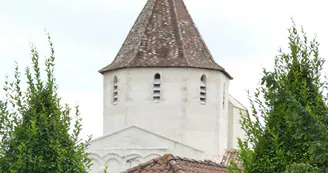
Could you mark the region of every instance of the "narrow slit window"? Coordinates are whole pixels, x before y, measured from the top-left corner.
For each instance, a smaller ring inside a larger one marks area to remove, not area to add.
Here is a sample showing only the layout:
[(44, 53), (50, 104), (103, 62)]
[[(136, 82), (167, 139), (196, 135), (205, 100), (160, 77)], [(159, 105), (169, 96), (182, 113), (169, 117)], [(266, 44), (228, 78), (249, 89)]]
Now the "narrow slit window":
[(206, 88), (207, 90), (206, 85), (206, 77), (204, 74), (201, 78), (200, 89), (200, 102), (201, 104), (205, 104), (206, 102)]
[(161, 78), (160, 74), (156, 73), (158, 74), (155, 74), (154, 78), (153, 89), (153, 98), (154, 102), (159, 102), (161, 97)]
[(118, 80), (116, 76), (115, 75), (113, 82), (113, 104), (117, 104), (118, 100)]
[(223, 85), (223, 100), (222, 105), (223, 103), (222, 107), (223, 105), (223, 109), (225, 109), (225, 98), (226, 100), (225, 94), (226, 96), (225, 90), (226, 86), (225, 88), (225, 82)]

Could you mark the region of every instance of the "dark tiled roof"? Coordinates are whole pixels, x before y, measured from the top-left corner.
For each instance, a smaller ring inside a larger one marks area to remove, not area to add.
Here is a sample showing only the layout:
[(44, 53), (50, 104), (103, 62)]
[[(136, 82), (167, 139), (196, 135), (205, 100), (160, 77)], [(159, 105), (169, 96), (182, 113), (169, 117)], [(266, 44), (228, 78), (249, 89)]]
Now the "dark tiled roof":
[(190, 15), (187, 10), (183, 0), (148, 0), (148, 1), (135, 23), (113, 62), (99, 71), (102, 73), (113, 70), (122, 68), (145, 67), (187, 67), (211, 69), (221, 71), (232, 80), (232, 77), (220, 66), (215, 62), (206, 45), (200, 35)]
[(122, 173), (226, 173), (228, 172), (227, 168), (224, 167), (220, 165), (210, 161), (198, 161), (184, 158), (176, 157), (170, 154), (168, 154), (145, 163), (138, 166), (130, 169)]

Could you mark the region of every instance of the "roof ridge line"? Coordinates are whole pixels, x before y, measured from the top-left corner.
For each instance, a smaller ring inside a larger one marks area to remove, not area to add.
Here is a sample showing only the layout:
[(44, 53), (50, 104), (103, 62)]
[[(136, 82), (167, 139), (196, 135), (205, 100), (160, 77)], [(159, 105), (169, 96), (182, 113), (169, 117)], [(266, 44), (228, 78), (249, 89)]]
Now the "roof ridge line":
[[(103, 68), (97, 71), (101, 73), (102, 71), (108, 67), (113, 63), (114, 63), (119, 56), (119, 54), (123, 48), (124, 46), (124, 45), (128, 39), (130, 34), (133, 32), (133, 29), (135, 25), (138, 21), (142, 15), (142, 11), (144, 11), (146, 9), (147, 5), (146, 5), (145, 5), (142, 10), (139, 14), (137, 18), (133, 24), (127, 36), (123, 42), (117, 54), (113, 60), (112, 63), (111, 63)], [(146, 4), (149, 2), (147, 0), (147, 3)]]
[(183, 0), (182, 2), (183, 6), (186, 11), (188, 15), (188, 17), (192, 23), (193, 27), (194, 25), (195, 30), (201, 41), (204, 46), (204, 47), (208, 53), (210, 58), (212, 62), (223, 69), (223, 71), (225, 71), (223, 67), (217, 63), (215, 61), (210, 51), (209, 50), (209, 49), (206, 44), (199, 31), (198, 28), (193, 20), (193, 19), (190, 14), (189, 11), (186, 6)]
[[(97, 71), (100, 73), (102, 73), (103, 69), (104, 70), (115, 62), (116, 62), (116, 60), (119, 56), (119, 54), (123, 48), (130, 35), (133, 31), (133, 29), (135, 25), (139, 20), (142, 15), (142, 11), (144, 11), (147, 7), (147, 5), (145, 5), (142, 9), (137, 18), (134, 22), (127, 36), (124, 40), (117, 54), (111, 63), (105, 67)], [(147, 3), (149, 2), (148, 0)]]
[[(143, 33), (142, 38), (141, 37), (140, 39), (138, 45), (137, 43), (138, 47), (135, 51), (136, 51), (136, 55), (135, 53), (134, 56), (129, 58), (128, 63), (129, 63), (134, 60), (134, 57), (135, 59), (138, 55), (139, 51), (142, 41), (142, 39), (145, 35), (147, 33), (147, 29), (150, 23), (151, 17), (153, 13), (156, 6), (156, 4), (158, 1), (159, 0), (155, 0), (153, 7), (153, 9), (152, 9), (148, 19), (147, 20), (147, 25), (145, 25), (146, 27), (145, 26), (145, 31)], [(143, 12), (139, 13), (142, 14), (142, 13)], [(138, 21), (138, 20), (139, 19), (135, 20)], [(145, 7), (147, 6), (146, 4)]]
[[(111, 65), (113, 63), (114, 63), (119, 56), (119, 54), (123, 48), (130, 35), (133, 31), (134, 27), (139, 20), (143, 13), (142, 13), (147, 7), (147, 3), (148, 3), (152, 0), (149, 0), (143, 8), (139, 14), (137, 18), (133, 24), (127, 36), (121, 46), (119, 50), (117, 55), (115, 57), (111, 64), (110, 64), (103, 68), (98, 71), (99, 72), (103, 71), (105, 69)], [(151, 14), (153, 13), (155, 6), (155, 2), (156, 4), (157, 0), (155, 0), (154, 4), (152, 8), (152, 13), (150, 13), (149, 17), (147, 24), (145, 28), (144, 34), (142, 35), (143, 37), (145, 33), (146, 33), (148, 25), (152, 15)], [(141, 38), (138, 44), (137, 43), (138, 47), (135, 51), (136, 51), (136, 55), (135, 53), (134, 56), (130, 58), (131, 59), (127, 61), (130, 62), (137, 56), (138, 50), (140, 47), (142, 40)]]
[(183, 158), (178, 156), (174, 157), (178, 160), (184, 161), (191, 162), (203, 165), (212, 166), (216, 166), (220, 167), (225, 168), (225, 166), (219, 163), (213, 162), (215, 161), (207, 160), (203, 160), (205, 161), (200, 160), (190, 159), (183, 157)]
[[(135, 49), (136, 53), (132, 59), (132, 56), (128, 62), (129, 63), (134, 60), (134, 57), (135, 59), (138, 55), (140, 47), (142, 43), (142, 39), (145, 35), (147, 33), (147, 29), (150, 24), (150, 21), (152, 17), (152, 15), (156, 6), (156, 4), (158, 1), (159, 0), (155, 0), (155, 1), (150, 14), (148, 20), (147, 18), (147, 23), (145, 27), (145, 31), (144, 31), (142, 36), (143, 36), (139, 41), (137, 49), (136, 50)], [(139, 13), (142, 14), (142, 13), (143, 12)], [(138, 21), (138, 20), (139, 19), (135, 20)], [(146, 5), (145, 6), (146, 8)]]
[[(172, 1), (173, 11), (175, 17), (177, 29), (178, 39), (177, 39), (179, 42), (180, 47), (179, 45), (180, 48), (181, 46), (182, 56), (186, 61), (187, 64), (191, 66), (192, 66), (188, 60), (186, 56), (186, 54), (183, 42), (182, 37), (181, 29), (179, 24), (178, 17), (177, 13), (176, 8), (175, 0), (170, 0)], [(183, 0), (182, 3), (184, 3)]]
[[(229, 93), (228, 93), (230, 97), (231, 97), (238, 103), (247, 111), (247, 109), (242, 103)], [(237, 108), (239, 108), (238, 106)], [(235, 105), (235, 107), (236, 107), (236, 106)]]
[(166, 154), (161, 157), (168, 162), (170, 166), (173, 171), (173, 173), (185, 173), (185, 172), (182, 167), (177, 161), (178, 160), (179, 160), (177, 157), (172, 154)]

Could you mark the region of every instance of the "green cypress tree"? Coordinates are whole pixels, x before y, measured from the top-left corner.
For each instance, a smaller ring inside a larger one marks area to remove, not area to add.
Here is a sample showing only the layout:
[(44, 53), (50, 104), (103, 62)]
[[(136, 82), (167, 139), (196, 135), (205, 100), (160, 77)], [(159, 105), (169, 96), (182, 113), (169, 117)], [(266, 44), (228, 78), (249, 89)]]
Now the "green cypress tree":
[(5, 82), (4, 90), (7, 96), (0, 103), (0, 135), (1, 139), (0, 150), (0, 173), (86, 173), (90, 170), (91, 163), (86, 150), (89, 141), (82, 141), (79, 137), (82, 128), (81, 123), (81, 119), (78, 107), (75, 107), (75, 117), (70, 117), (71, 109), (68, 105), (62, 106), (60, 103), (61, 100), (57, 94), (57, 85), (55, 84), (54, 69), (55, 53), (52, 41), (48, 33), (48, 38), (50, 46), (50, 57), (45, 60), (45, 75), (41, 76), (42, 71), (39, 66), (39, 55), (34, 45), (31, 46), (32, 63), (32, 67), (27, 67), (25, 73), (27, 80), (27, 86), (26, 90), (21, 88), (21, 74), (16, 66), (13, 82)]
[(319, 44), (315, 39), (309, 41), (304, 30), (298, 33), (295, 23), (289, 30), (289, 53), (284, 53), (281, 49), (275, 59), (274, 68), (271, 72), (264, 68), (261, 83), (254, 93), (254, 97), (250, 97), (251, 108), (251, 112), (243, 115), (241, 123), (243, 128), (246, 133), (246, 140), (239, 140), (240, 151), (239, 158), (244, 162), (244, 172), (256, 173), (287, 172), (326, 172), (328, 168), (328, 124), (327, 89), (328, 85), (322, 75), (323, 64), (325, 60), (319, 56)]

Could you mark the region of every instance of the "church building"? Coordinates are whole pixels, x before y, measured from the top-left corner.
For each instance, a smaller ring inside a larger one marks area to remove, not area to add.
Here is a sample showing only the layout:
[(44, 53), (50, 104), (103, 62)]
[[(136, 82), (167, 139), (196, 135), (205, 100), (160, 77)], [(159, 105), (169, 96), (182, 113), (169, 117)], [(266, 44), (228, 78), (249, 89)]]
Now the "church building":
[(245, 107), (229, 94), (229, 81), (234, 79), (223, 67), (216, 63), (187, 10), (183, 0), (149, 0), (137, 19), (113, 62), (103, 68), (99, 71), (103, 76), (103, 136), (92, 140), (88, 150), (93, 161), (92, 173), (100, 173), (108, 166), (108, 173), (117, 173), (168, 153), (197, 160), (209, 160), (219, 163), (226, 149), (237, 148), (237, 137), (243, 137), (243, 132), (239, 126), (240, 111), (245, 111)]

